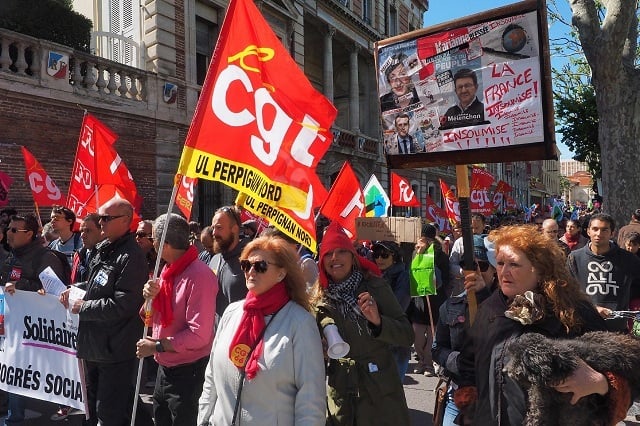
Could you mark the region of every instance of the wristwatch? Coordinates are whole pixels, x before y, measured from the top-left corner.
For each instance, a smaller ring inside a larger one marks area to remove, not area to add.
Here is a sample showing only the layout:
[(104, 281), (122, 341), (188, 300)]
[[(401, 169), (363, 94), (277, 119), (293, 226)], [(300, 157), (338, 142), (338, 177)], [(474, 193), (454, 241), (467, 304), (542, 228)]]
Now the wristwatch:
[(157, 340), (155, 344), (156, 352), (160, 353), (165, 352), (165, 349), (162, 344), (161, 340)]

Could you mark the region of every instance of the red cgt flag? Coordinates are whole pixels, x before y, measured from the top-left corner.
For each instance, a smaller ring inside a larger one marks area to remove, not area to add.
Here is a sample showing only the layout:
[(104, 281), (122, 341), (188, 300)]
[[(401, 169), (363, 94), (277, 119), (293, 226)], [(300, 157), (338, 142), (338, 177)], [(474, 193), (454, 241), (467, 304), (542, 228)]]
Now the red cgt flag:
[(393, 206), (399, 206), (420, 207), (420, 203), (408, 180), (405, 178), (393, 172), (391, 174), (391, 202)]
[(355, 219), (364, 215), (365, 206), (364, 195), (358, 179), (349, 163), (345, 162), (331, 188), (325, 201), (320, 209), (320, 213), (329, 219), (335, 221), (351, 234), (350, 237), (355, 238), (356, 231), (355, 226)]
[(25, 164), (25, 180), (29, 183), (34, 201), (38, 206), (45, 206), (62, 205), (64, 196), (60, 190), (41, 165), (28, 149), (23, 146), (21, 148)]
[(219, 181), (255, 199), (259, 203), (301, 211), (306, 208), (308, 191), (312, 183), (317, 165), (330, 146), (332, 138), (330, 127), (337, 113), (335, 107), (320, 93), (316, 91), (266, 22), (252, 0), (231, 0), (205, 81), (202, 92), (185, 144), (178, 170), (179, 174), (202, 179)]
[(494, 211), (500, 210), (502, 206), (503, 200), (505, 199), (506, 193), (511, 191), (512, 189), (510, 185), (501, 179), (497, 184), (497, 185), (492, 198), (492, 202)]
[(426, 204), (427, 208), (425, 217), (428, 222), (433, 222), (437, 223), (439, 231), (448, 233), (451, 230), (450, 221), (449, 221), (445, 210), (438, 206), (427, 193), (426, 200)]
[(180, 177), (179, 187), (176, 196), (175, 202), (178, 207), (186, 219), (189, 221), (191, 214), (194, 198), (194, 193), (195, 187), (197, 183), (197, 178), (191, 178), (184, 176)]
[(472, 212), (477, 212), (488, 216), (493, 210), (493, 204), (488, 195), (489, 187), (494, 183), (494, 177), (486, 169), (473, 166), (472, 171), (470, 201), (470, 207)]
[(446, 213), (448, 217), (451, 221), (457, 222), (461, 222), (459, 208), (459, 203), (457, 198), (453, 192), (444, 181), (440, 179), (441, 192), (442, 192), (445, 202), (445, 207)]

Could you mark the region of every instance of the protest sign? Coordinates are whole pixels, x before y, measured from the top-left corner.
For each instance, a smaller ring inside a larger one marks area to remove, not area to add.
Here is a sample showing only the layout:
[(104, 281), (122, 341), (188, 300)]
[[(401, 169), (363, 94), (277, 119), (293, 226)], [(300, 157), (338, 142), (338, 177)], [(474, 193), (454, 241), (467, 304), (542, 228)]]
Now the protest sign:
[(554, 156), (554, 128), (545, 1), (530, 0), (376, 42), (375, 53), (384, 150), (391, 168), (402, 168), (485, 162), (501, 162), (510, 157), (526, 160), (548, 159)]
[(4, 313), (5, 336), (0, 337), (0, 389), (29, 397), (65, 405), (84, 410), (84, 396), (76, 352), (78, 321), (78, 315), (67, 311), (55, 296), (17, 290), (15, 294), (5, 296)]

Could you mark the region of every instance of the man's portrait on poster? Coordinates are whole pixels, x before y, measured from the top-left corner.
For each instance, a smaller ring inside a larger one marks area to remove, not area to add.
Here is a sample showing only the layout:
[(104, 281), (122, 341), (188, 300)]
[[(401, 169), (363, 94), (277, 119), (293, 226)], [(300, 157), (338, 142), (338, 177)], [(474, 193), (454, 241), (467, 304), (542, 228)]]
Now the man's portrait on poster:
[(440, 129), (449, 129), (476, 125), (485, 124), (490, 124), (484, 118), (484, 104), (477, 98), (478, 82), (476, 73), (472, 70), (467, 68), (463, 68), (455, 72), (453, 77), (455, 93), (457, 98), (456, 104), (450, 107), (440, 119)]
[(394, 109), (405, 108), (409, 106), (420, 102), (419, 98), (406, 66), (407, 55), (402, 52), (391, 57), (391, 61), (384, 72), (386, 82), (391, 87), (391, 91), (381, 96), (380, 103), (382, 112)]

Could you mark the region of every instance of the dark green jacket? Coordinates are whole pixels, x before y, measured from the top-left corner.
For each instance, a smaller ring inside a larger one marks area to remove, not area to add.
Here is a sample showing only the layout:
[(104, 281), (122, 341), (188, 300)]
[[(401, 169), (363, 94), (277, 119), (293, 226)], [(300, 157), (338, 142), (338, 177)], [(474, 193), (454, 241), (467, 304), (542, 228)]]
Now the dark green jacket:
[[(316, 319), (321, 331), (327, 325), (335, 323), (342, 337), (350, 346), (350, 350), (346, 357), (339, 360), (331, 359), (328, 369), (328, 414), (327, 425), (356, 425), (401, 426), (410, 424), (409, 415), (403, 388), (391, 350), (391, 346), (410, 347), (414, 339), (413, 328), (397, 301), (389, 285), (382, 278), (372, 277), (365, 277), (356, 289), (356, 295), (368, 291), (376, 301), (381, 317), (381, 326), (376, 328), (363, 317), (359, 322), (363, 334), (359, 333), (356, 323), (344, 319), (341, 314), (323, 301), (315, 306)], [(367, 328), (372, 331), (369, 335)]]

